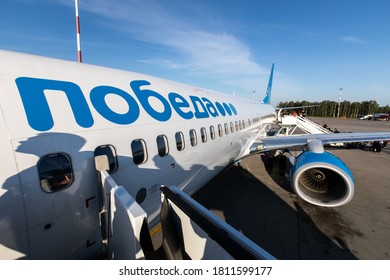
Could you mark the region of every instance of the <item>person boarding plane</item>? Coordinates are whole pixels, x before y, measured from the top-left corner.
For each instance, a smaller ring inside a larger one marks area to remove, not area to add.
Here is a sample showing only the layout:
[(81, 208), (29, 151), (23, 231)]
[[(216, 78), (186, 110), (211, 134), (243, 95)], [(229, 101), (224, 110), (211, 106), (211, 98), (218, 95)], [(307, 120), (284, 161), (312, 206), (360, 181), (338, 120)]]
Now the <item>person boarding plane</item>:
[[(272, 65), (267, 92), (263, 102), (249, 101), (199, 88), (142, 74), (0, 50), (0, 150), (2, 155), (0, 177), (0, 259), (77, 259), (98, 258), (105, 252), (104, 258), (120, 258), (120, 253), (111, 253), (116, 243), (121, 247), (128, 243), (138, 248), (132, 256), (136, 259), (150, 244), (148, 228), (158, 229), (159, 223), (173, 211), (185, 212), (199, 223), (187, 222), (198, 235), (201, 228), (211, 236), (214, 228), (223, 229), (212, 239), (234, 238), (235, 242), (225, 242), (228, 247), (237, 241), (241, 245), (236, 248), (228, 248), (229, 256), (233, 256), (240, 246), (253, 255), (235, 255), (239, 258), (264, 258), (273, 258), (223, 223), (216, 220), (205, 210), (191, 200), (190, 196), (233, 163), (251, 154), (299, 146), (305, 147), (304, 151), (292, 160), (291, 183), (295, 192), (306, 201), (320, 206), (335, 207), (348, 203), (352, 199), (354, 191), (353, 177), (347, 166), (339, 159), (322, 148), (325, 143), (384, 140), (390, 139), (390, 133), (348, 133), (275, 137), (267, 137), (267, 133), (275, 119), (275, 110), (270, 104), (274, 66)], [(174, 249), (177, 240), (186, 242), (190, 235), (186, 233), (175, 240), (169, 240), (173, 235), (170, 227), (182, 214), (177, 215), (161, 226), (166, 239), (166, 256), (173, 258), (207, 258), (206, 246), (199, 255), (191, 255), (189, 245)], [(135, 239), (118, 242), (113, 238), (121, 233), (128, 239), (132, 230)], [(122, 211), (115, 201), (123, 202), (125, 219), (119, 223)], [(148, 246), (133, 245), (147, 239)], [(201, 214), (192, 215), (194, 208)], [(165, 199), (161, 202), (161, 190)], [(184, 207), (177, 211), (179, 204)]]

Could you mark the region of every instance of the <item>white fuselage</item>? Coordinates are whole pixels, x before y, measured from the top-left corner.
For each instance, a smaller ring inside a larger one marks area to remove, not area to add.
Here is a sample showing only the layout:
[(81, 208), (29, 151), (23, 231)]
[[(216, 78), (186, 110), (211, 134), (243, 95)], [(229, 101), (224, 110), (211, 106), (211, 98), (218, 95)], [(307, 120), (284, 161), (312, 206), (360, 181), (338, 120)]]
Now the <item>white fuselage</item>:
[[(108, 145), (116, 158), (116, 167), (111, 176), (134, 197), (138, 198), (143, 209), (147, 212), (152, 226), (158, 222), (160, 205), (160, 185), (175, 185), (189, 194), (193, 194), (229, 165), (248, 154), (250, 146), (257, 137), (265, 134), (274, 119), (274, 109), (269, 105), (256, 103), (194, 87), (135, 73), (9, 52), (0, 51), (0, 148), (1, 154), (0, 187), (0, 259), (24, 258), (33, 259), (77, 259), (98, 257), (101, 251), (100, 228), (98, 215), (100, 196), (94, 158), (96, 148)], [(49, 192), (43, 190), (42, 170), (37, 167), (44, 157), (65, 155), (70, 159), (72, 176), (68, 186)], [(184, 137), (184, 147), (177, 142), (177, 132)], [(143, 147), (143, 154), (135, 154), (134, 147)], [(212, 140), (212, 128), (216, 136)], [(220, 135), (219, 124), (222, 130)]]

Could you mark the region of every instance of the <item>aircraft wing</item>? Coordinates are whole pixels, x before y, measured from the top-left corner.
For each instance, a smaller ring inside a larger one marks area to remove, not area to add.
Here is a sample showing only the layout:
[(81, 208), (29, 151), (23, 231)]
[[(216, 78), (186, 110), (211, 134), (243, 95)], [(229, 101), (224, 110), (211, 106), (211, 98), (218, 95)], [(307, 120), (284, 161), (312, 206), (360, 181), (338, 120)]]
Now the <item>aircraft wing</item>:
[(390, 132), (376, 132), (372, 133), (345, 133), (323, 134), (315, 134), (295, 135), (283, 136), (263, 137), (257, 138), (250, 148), (250, 153), (256, 153), (263, 152), (280, 149), (284, 149), (293, 147), (306, 145), (310, 142), (314, 141), (316, 142), (320, 141), (322, 145), (326, 144), (337, 143), (367, 142), (378, 141), (383, 141), (390, 140)]

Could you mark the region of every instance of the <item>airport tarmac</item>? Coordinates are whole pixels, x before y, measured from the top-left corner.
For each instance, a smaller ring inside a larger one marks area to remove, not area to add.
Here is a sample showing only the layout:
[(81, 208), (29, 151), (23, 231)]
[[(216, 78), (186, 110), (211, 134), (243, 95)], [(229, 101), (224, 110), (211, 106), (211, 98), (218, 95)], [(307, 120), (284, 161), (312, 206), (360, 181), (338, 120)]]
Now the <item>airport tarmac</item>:
[[(261, 155), (253, 155), (242, 160), (238, 166), (233, 166), (211, 182), (193, 196), (196, 200), (270, 253), (278, 259), (331, 260), (345, 259), (384, 260), (390, 260), (390, 146), (377, 154), (367, 150), (332, 147), (325, 148), (342, 159), (349, 167), (354, 176), (355, 182), (355, 196), (349, 204), (336, 208), (330, 208), (314, 206), (307, 203), (298, 198), (292, 191), (283, 167), (276, 158), (272, 166), (266, 166)], [(390, 122), (361, 120), (320, 118), (310, 118), (322, 125), (325, 121), (332, 129), (336, 128), (341, 132), (359, 132), (390, 131)]]

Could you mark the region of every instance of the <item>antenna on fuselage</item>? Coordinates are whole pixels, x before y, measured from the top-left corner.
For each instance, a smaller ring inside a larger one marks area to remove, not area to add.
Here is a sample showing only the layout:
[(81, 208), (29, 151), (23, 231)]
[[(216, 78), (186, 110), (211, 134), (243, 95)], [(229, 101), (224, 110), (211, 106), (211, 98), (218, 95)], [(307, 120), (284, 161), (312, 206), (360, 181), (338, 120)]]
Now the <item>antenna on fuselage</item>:
[(75, 5), (76, 23), (76, 30), (77, 44), (78, 62), (81, 63), (82, 61), (81, 51), (80, 38), (80, 24), (78, 12), (78, 0), (75, 0)]

